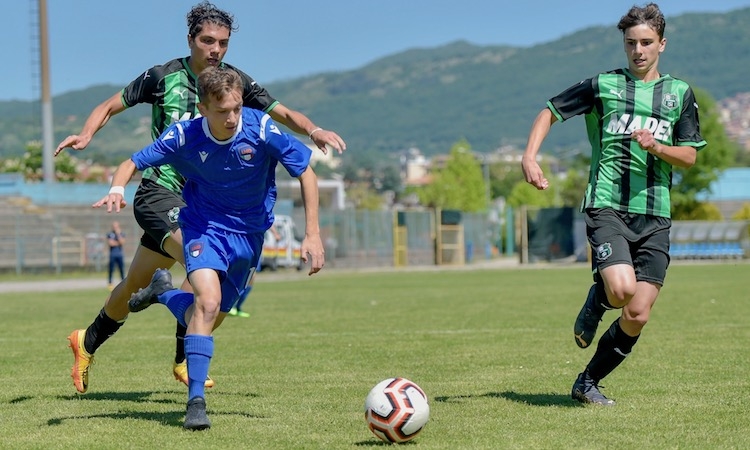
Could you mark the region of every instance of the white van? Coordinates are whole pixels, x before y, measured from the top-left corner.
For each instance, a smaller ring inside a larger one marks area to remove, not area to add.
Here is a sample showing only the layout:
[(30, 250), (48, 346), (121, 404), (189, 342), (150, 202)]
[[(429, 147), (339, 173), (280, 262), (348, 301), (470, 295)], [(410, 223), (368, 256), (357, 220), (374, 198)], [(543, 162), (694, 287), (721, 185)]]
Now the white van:
[(263, 249), (261, 257), (261, 270), (267, 269), (274, 271), (281, 267), (293, 267), (300, 271), (303, 267), (303, 263), (300, 257), (300, 249), (301, 245), (300, 241), (296, 239), (296, 231), (294, 223), (290, 216), (282, 215), (275, 215), (274, 227), (280, 235), (280, 239), (276, 239), (271, 231), (267, 230), (264, 236), (264, 240)]

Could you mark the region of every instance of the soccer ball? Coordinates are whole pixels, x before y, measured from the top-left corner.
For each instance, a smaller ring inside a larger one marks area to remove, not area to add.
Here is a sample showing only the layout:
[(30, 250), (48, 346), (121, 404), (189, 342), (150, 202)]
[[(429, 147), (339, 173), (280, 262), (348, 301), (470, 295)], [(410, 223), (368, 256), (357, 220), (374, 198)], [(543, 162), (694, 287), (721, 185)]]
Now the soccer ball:
[(370, 391), (365, 401), (365, 418), (369, 429), (380, 439), (389, 443), (401, 443), (413, 439), (422, 429), (428, 420), (429, 416), (429, 406), (427, 397), (422, 389), (416, 383), (404, 378), (397, 377), (387, 379), (380, 382)]

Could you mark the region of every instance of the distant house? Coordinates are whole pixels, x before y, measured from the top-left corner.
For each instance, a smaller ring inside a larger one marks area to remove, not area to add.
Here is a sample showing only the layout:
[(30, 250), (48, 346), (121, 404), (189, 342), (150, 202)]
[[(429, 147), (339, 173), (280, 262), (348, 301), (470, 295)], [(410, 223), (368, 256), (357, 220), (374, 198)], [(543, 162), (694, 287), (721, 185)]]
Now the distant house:
[(750, 168), (731, 168), (726, 170), (720, 175), (719, 179), (710, 185), (710, 194), (700, 194), (698, 199), (702, 201), (707, 201), (717, 205), (725, 219), (729, 219), (746, 203), (750, 203)]

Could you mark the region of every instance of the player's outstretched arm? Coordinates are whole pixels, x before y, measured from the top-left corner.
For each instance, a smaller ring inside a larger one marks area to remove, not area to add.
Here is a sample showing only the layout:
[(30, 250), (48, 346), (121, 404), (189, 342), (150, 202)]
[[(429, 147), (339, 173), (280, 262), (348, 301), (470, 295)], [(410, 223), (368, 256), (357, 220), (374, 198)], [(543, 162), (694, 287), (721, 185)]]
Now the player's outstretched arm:
[(320, 150), (327, 154), (327, 146), (330, 146), (340, 154), (346, 149), (346, 145), (343, 139), (335, 132), (318, 127), (308, 118), (303, 114), (297, 111), (292, 110), (279, 103), (269, 112), (270, 116), (276, 121), (283, 124), (288, 127), (296, 133), (308, 135)]
[(113, 211), (117, 213), (126, 205), (124, 198), (124, 191), (126, 184), (130, 181), (137, 170), (135, 163), (131, 159), (127, 159), (120, 164), (114, 174), (110, 189), (107, 195), (92, 205), (95, 209), (106, 205), (108, 213)]
[(310, 267), (309, 276), (318, 272), (323, 268), (325, 261), (323, 245), (320, 235), (320, 229), (318, 215), (318, 211), (319, 199), (317, 178), (312, 168), (308, 167), (298, 178), (300, 182), (303, 205), (305, 210), (305, 236), (301, 245), (301, 258), (305, 263), (310, 262)]
[(61, 141), (54, 152), (55, 157), (66, 148), (72, 148), (75, 150), (82, 150), (86, 148), (95, 133), (105, 125), (112, 116), (117, 114), (126, 109), (121, 100), (121, 93), (118, 92), (95, 108), (88, 117), (81, 132), (77, 135), (70, 135)]

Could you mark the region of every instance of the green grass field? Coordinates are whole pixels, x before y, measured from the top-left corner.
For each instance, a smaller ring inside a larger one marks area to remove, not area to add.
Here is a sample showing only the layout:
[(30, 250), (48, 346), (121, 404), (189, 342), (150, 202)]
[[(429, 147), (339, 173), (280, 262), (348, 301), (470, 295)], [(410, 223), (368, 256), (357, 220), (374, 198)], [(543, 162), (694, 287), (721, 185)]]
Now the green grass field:
[[(161, 304), (130, 317), (124, 327), (97, 352), (87, 395), (76, 394), (69, 375), (72, 358), (65, 339), (72, 329), (86, 327), (101, 307), (106, 291), (0, 294), (1, 341), (0, 449), (117, 449), (124, 448), (177, 449), (241, 448), (256, 449), (349, 449), (384, 448), (364, 424), (363, 401), (371, 387), (384, 378), (401, 375), (418, 383), (430, 397), (431, 417), (423, 432), (405, 447), (425, 449), (498, 449), (503, 448), (570, 449), (691, 449), (748, 448), (750, 345), (749, 264), (674, 265), (644, 335), (623, 365), (602, 383), (605, 394), (619, 402), (615, 408), (583, 406), (570, 399), (571, 385), (594, 351), (577, 349), (572, 337), (572, 324), (589, 286), (590, 276), (584, 267), (568, 268), (361, 273), (324, 272), (315, 276), (276, 282), (261, 275), (249, 302), (250, 319), (229, 318), (215, 334), (216, 347), (210, 373), (218, 385), (207, 393), (208, 411), (214, 427), (201, 433), (182, 430), (187, 390), (170, 376), (174, 346), (174, 320)], [(603, 331), (617, 314), (608, 312), (599, 331)]]

